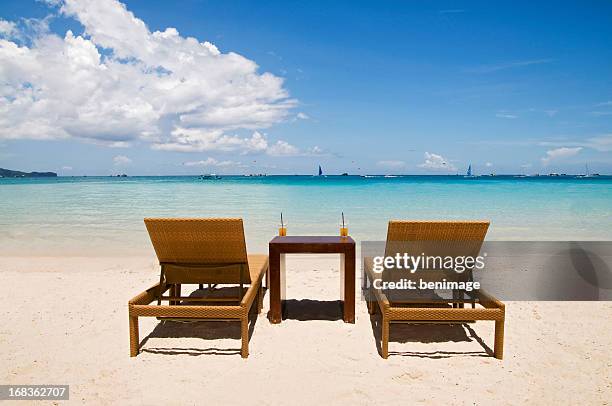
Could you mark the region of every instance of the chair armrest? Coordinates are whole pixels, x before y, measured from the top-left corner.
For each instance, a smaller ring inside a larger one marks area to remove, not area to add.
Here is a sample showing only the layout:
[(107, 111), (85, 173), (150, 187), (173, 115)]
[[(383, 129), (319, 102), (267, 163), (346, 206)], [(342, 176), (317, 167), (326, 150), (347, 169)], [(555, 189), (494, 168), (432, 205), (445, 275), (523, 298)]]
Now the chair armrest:
[(145, 305), (150, 303), (154, 300), (161, 294), (165, 293), (170, 287), (164, 284), (162, 286), (158, 283), (136, 296), (129, 301), (129, 305)]
[[(375, 278), (382, 278), (382, 273), (378, 273), (374, 272), (373, 267), (373, 258), (369, 257), (364, 257), (364, 269), (366, 276), (372, 283)], [(390, 307), (389, 300), (381, 289), (378, 289), (371, 285), (371, 289), (374, 293), (376, 300), (380, 303), (386, 308)]]
[(252, 282), (248, 288), (246, 293), (243, 297), (240, 303), (240, 307), (246, 307), (246, 309), (250, 309), (253, 301), (261, 285), (262, 279), (264, 275), (269, 270), (265, 270), (258, 275), (257, 279)]
[(481, 305), (487, 308), (498, 308), (504, 310), (505, 310), (505, 304), (500, 301), (485, 291), (481, 289), (480, 289), (478, 293), (478, 295), (479, 301)]

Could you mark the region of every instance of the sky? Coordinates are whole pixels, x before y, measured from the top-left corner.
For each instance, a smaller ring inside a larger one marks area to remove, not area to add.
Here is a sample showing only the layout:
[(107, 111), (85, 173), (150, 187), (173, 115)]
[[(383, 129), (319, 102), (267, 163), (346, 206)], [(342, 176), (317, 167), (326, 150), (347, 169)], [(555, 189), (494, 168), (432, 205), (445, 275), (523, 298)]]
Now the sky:
[(584, 173), (586, 164), (591, 172), (612, 173), (612, 2), (448, 1), (335, 1), (331, 2), (159, 0), (3, 0), (0, 4), (0, 167), (20, 170), (55, 171), (62, 175), (169, 175), (211, 173), (226, 174), (312, 174), (321, 165), (326, 173), (377, 174), (463, 174), (471, 163), (474, 173)]

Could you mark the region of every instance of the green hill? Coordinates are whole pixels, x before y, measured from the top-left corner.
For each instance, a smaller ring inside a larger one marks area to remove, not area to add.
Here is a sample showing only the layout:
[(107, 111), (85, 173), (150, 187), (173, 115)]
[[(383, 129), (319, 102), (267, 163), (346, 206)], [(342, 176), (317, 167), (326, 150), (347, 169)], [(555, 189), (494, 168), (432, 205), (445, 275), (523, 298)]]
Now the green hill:
[(51, 172), (24, 172), (11, 170), (0, 168), (0, 177), (11, 178), (22, 178), (45, 177), (57, 177), (57, 173)]

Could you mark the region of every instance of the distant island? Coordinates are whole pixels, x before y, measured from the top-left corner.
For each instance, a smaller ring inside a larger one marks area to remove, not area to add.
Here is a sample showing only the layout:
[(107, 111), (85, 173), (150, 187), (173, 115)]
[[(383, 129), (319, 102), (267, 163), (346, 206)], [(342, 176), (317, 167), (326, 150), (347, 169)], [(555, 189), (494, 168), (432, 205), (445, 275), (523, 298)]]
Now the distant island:
[(57, 173), (53, 172), (27, 172), (17, 171), (0, 168), (0, 177), (11, 178), (24, 178), (47, 177), (57, 177)]

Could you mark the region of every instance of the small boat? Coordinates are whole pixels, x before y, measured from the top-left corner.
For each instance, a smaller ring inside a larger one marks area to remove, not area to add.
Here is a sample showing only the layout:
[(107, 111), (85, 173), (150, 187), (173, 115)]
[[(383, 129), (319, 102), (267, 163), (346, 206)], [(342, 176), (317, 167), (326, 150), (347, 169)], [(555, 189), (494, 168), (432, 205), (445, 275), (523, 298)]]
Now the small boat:
[(323, 172), (321, 167), (319, 164), (318, 171), (318, 176), (323, 176)]
[(585, 174), (581, 175), (578, 175), (575, 177), (580, 178), (588, 178), (596, 176), (599, 176), (599, 174), (591, 174), (589, 170), (588, 164), (585, 164)]
[(474, 178), (477, 176), (473, 175), (472, 170), (471, 163), (468, 167), (466, 174), (464, 177), (465, 178)]
[(349, 176), (347, 172), (345, 172), (340, 175), (342, 176)]
[(213, 179), (216, 180), (221, 179), (221, 177), (215, 174), (204, 174), (199, 177), (199, 179), (205, 180), (209, 180)]

